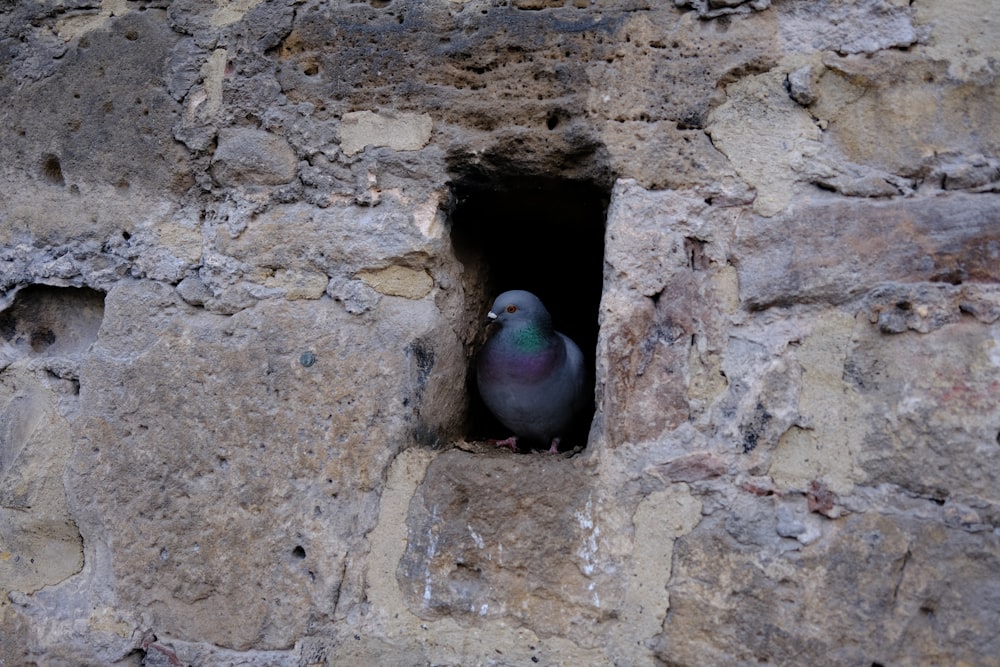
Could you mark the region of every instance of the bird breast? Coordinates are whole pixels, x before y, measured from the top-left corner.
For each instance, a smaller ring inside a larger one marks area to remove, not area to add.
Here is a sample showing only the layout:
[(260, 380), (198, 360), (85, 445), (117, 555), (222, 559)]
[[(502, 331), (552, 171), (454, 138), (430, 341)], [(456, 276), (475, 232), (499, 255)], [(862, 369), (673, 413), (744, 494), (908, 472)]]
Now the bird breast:
[(480, 366), (480, 372), (488, 382), (511, 381), (521, 384), (535, 384), (548, 378), (556, 368), (560, 360), (560, 350), (556, 346), (535, 351), (525, 352), (515, 350), (501, 356), (496, 346), (490, 345), (484, 351), (484, 357)]

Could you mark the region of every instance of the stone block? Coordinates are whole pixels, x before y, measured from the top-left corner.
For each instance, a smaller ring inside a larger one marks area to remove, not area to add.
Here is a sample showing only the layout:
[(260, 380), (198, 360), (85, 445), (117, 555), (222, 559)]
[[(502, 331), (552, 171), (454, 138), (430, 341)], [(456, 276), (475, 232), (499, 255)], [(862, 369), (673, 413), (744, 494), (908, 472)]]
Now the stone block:
[(340, 134), (341, 148), (347, 156), (353, 155), (363, 150), (366, 146), (387, 147), (397, 150), (408, 151), (418, 150), (429, 143), (432, 127), (432, 120), (429, 114), (409, 114), (379, 113), (368, 111), (357, 111), (345, 114), (341, 122)]
[(264, 131), (239, 128), (241, 129), (223, 129), (219, 134), (218, 146), (212, 158), (212, 174), (219, 183), (226, 186), (253, 185), (280, 185), (289, 182), (296, 177), (297, 161), (295, 153), (283, 138)]
[(820, 200), (771, 219), (747, 217), (738, 229), (733, 252), (740, 280), (741, 302), (752, 309), (796, 302), (843, 303), (880, 282), (996, 282), (1000, 277), (1000, 203), (990, 197), (959, 194), (928, 199), (907, 199), (887, 201)]

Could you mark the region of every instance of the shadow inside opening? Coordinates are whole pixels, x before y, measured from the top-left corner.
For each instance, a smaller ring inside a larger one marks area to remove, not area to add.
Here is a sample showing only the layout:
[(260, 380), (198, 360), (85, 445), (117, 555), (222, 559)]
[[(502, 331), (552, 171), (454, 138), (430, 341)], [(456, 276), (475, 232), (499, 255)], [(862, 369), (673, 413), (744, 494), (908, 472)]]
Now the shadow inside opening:
[[(513, 289), (525, 289), (537, 295), (552, 315), (555, 328), (573, 339), (583, 352), (590, 382), (593, 386), (598, 327), (598, 315), (603, 283), (605, 221), (610, 191), (592, 182), (533, 177), (507, 177), (484, 181), (460, 180), (452, 184), (455, 204), (452, 214), (452, 242), (458, 257), (479, 283), (466, 288), (479, 293), (485, 306), (470, 303), (470, 308), (482, 309), (474, 315), (481, 322), (494, 298), (502, 292)], [(470, 410), (465, 434), (472, 439), (505, 438), (511, 435), (487, 410), (477, 392), (474, 359), (466, 382), (470, 398)], [(592, 402), (575, 429), (563, 439), (561, 450), (585, 445), (594, 410)], [(476, 340), (476, 353), (483, 340), (480, 335)]]

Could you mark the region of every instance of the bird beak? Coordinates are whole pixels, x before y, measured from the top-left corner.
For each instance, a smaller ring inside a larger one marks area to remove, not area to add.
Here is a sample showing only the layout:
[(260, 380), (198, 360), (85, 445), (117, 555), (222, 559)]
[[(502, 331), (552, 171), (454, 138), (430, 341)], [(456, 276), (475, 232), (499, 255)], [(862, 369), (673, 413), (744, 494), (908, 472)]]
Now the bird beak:
[(487, 326), (491, 324), (496, 321), (497, 314), (491, 311), (487, 313), (487, 318), (484, 323), (484, 326)]

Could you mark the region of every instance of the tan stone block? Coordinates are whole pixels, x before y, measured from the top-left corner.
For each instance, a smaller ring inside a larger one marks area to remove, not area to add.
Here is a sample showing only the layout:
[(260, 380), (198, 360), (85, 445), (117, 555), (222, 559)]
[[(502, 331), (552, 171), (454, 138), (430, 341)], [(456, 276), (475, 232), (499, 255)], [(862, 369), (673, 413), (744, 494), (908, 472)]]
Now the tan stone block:
[(366, 146), (386, 147), (402, 151), (419, 150), (429, 142), (433, 123), (430, 114), (397, 113), (393, 112), (374, 112), (365, 110), (350, 112), (343, 116), (340, 131), (341, 146), (344, 153), (350, 156), (362, 151)]

